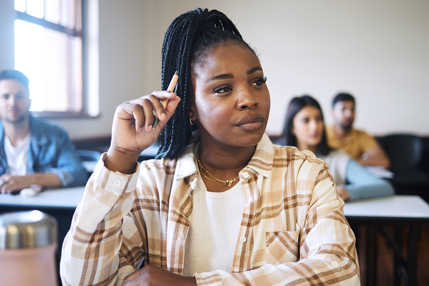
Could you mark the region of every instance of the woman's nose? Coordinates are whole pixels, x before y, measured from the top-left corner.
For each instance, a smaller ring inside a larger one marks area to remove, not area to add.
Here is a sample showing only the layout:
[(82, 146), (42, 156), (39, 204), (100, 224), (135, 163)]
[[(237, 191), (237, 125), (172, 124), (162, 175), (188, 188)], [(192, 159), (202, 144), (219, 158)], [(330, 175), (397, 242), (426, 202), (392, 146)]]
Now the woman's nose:
[(314, 120), (310, 120), (309, 125), (309, 126), (311, 130), (315, 130), (317, 125), (316, 121)]
[(251, 110), (255, 108), (258, 104), (258, 100), (257, 99), (248, 88), (244, 88), (239, 92), (238, 105), (239, 109), (244, 110), (248, 109)]

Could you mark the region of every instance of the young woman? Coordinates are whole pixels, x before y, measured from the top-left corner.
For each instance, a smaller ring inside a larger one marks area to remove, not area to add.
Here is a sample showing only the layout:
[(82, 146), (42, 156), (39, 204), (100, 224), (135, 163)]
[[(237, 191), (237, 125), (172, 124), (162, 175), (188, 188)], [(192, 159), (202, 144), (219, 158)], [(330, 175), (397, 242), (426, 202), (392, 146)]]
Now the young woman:
[(285, 122), (285, 126), (282, 145), (296, 146), (299, 150), (309, 150), (316, 154), (317, 157), (327, 162), (331, 173), (334, 178), (339, 196), (345, 201), (390, 195), (394, 195), (394, 190), (390, 183), (382, 179), (377, 178), (355, 161), (349, 157), (346, 153), (340, 150), (335, 150), (330, 148), (327, 143), (323, 113), (319, 104), (315, 99), (307, 95), (300, 97), (296, 97), (291, 100), (288, 107)]
[[(180, 74), (176, 93), (161, 91), (121, 104), (116, 110), (113, 125), (111, 146), (101, 159), (87, 185), (82, 201), (78, 207), (62, 250), (61, 274), (64, 285), (271, 285), (303, 285), (316, 284), (359, 285), (359, 271), (354, 236), (343, 214), (343, 202), (339, 199), (325, 163), (310, 154), (301, 153), (295, 148), (274, 146), (265, 133), (270, 107), (270, 97), (262, 67), (256, 54), (244, 41), (233, 23), (222, 12), (197, 9), (176, 17), (166, 32), (162, 52), (162, 90), (166, 89), (176, 70)], [(136, 163), (139, 154), (159, 137), (162, 143), (157, 160), (144, 161), (140, 166)], [(153, 109), (160, 121), (154, 129)], [(165, 109), (159, 100), (168, 101)]]

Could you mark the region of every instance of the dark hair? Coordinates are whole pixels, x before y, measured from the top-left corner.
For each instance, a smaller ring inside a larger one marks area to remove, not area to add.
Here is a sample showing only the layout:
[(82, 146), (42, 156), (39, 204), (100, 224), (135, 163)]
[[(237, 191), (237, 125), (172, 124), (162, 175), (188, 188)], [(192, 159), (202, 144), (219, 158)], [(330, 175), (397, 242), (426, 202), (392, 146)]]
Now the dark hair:
[(161, 132), (159, 140), (161, 145), (156, 158), (173, 157), (179, 156), (185, 149), (196, 125), (190, 125), (189, 112), (192, 103), (193, 91), (191, 76), (192, 66), (202, 61), (209, 51), (219, 45), (231, 42), (235, 42), (240, 44), (254, 52), (247, 43), (245, 43), (241, 35), (233, 23), (226, 15), (219, 11), (198, 8), (183, 14), (173, 20), (166, 32), (164, 39), (162, 50), (162, 89), (166, 90), (171, 79), (175, 72), (179, 71), (179, 78), (176, 92), (181, 100), (175, 112)]
[[(286, 144), (286, 145), (295, 146), (297, 147), (297, 140), (296, 136), (292, 133), (293, 125), (293, 120), (297, 113), (307, 106), (311, 106), (317, 108), (320, 112), (324, 123), (324, 118), (322, 110), (320, 105), (317, 100), (312, 97), (308, 95), (304, 95), (300, 97), (295, 97), (291, 99), (288, 106), (284, 125), (284, 129), (282, 137)], [(326, 136), (325, 125), (322, 136), (321, 141), (316, 148), (316, 153), (319, 153), (323, 155), (327, 155), (332, 149), (328, 146)]]
[(334, 107), (337, 102), (344, 101), (353, 101), (353, 103), (355, 103), (355, 99), (351, 94), (347, 93), (338, 93), (333, 99), (332, 104), (332, 108), (334, 108)]
[(14, 80), (19, 82), (28, 89), (29, 89), (29, 80), (25, 74), (17, 70), (4, 70), (0, 72), (0, 80), (8, 80), (6, 79)]

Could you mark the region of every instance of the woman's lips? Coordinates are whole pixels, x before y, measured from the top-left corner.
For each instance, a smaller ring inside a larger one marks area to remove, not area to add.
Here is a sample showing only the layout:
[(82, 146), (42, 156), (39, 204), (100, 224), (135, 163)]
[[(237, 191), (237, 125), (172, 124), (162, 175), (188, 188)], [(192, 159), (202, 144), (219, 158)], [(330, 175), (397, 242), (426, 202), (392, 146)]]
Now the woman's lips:
[(261, 115), (255, 115), (251, 116), (248, 116), (240, 120), (236, 125), (238, 127), (246, 131), (254, 131), (259, 129), (263, 127), (264, 125), (265, 118)]

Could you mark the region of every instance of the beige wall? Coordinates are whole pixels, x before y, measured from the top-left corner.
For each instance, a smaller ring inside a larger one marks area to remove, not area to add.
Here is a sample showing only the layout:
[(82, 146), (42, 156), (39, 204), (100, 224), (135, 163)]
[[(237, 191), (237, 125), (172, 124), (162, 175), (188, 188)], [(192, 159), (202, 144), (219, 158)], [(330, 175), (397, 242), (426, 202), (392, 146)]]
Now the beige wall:
[[(151, 92), (160, 87), (160, 50), (163, 34), (174, 17), (196, 7), (216, 8), (226, 13), (235, 23), (245, 39), (256, 49), (268, 79), (272, 100), (271, 112), (267, 132), (275, 136), (281, 132), (287, 103), (294, 96), (307, 93), (317, 98), (323, 106), (326, 119), (330, 122), (330, 102), (334, 94), (340, 91), (347, 91), (355, 95), (358, 101), (356, 126), (378, 135), (403, 131), (429, 135), (429, 28), (429, 2), (424, 0), (327, 0), (319, 1), (299, 0), (268, 0), (264, 1), (236, 0), (220, 0), (216, 1), (194, 0), (179, 1), (155, 0), (148, 1), (134, 0), (101, 0), (99, 4), (99, 67), (100, 117), (95, 119), (56, 120), (69, 131), (72, 138), (84, 138), (109, 135), (114, 109), (119, 103)], [(3, 47), (3, 35), (1, 26), (0, 68), (7, 67), (11, 51)], [(5, 2), (13, 0), (1, 0), (0, 11)]]

